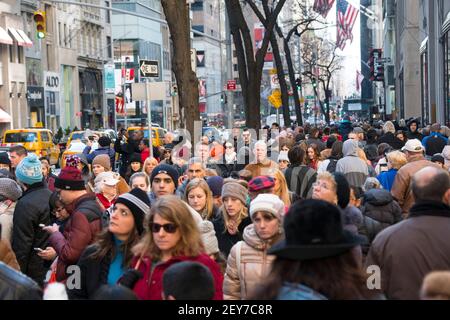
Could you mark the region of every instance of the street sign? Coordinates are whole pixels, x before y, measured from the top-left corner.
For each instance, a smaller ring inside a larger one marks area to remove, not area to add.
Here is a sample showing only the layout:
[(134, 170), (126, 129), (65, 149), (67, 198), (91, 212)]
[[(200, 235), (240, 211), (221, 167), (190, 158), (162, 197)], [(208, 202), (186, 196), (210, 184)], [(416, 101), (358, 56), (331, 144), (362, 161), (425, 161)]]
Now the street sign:
[(236, 80), (228, 80), (227, 83), (227, 89), (228, 91), (232, 91), (236, 90)]
[(168, 86), (168, 82), (148, 82), (146, 83), (132, 83), (133, 100), (141, 101), (154, 100), (166, 100), (166, 91)]
[(157, 78), (159, 77), (159, 65), (158, 61), (154, 60), (139, 60), (139, 64), (140, 76), (146, 78), (152, 77)]
[(278, 76), (277, 74), (271, 74), (270, 77), (271, 89), (273, 89), (280, 88)]
[(281, 107), (282, 105), (281, 97), (281, 93), (280, 90), (274, 90), (270, 96), (268, 98), (269, 102), (277, 109)]

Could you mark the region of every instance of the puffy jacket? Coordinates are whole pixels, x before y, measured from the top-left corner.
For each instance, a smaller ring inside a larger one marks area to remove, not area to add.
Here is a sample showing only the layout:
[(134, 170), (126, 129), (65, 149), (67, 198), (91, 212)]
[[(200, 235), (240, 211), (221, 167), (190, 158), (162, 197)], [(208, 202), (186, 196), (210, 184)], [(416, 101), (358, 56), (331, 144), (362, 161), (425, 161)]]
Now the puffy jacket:
[(20, 266), (21, 272), (25, 274), (41, 285), (43, 282), (47, 269), (44, 263), (45, 261), (37, 255), (33, 248), (44, 248), (47, 246), (48, 234), (38, 224), (49, 225), (51, 221), (50, 214), (49, 200), (51, 193), (41, 181), (32, 185), (26, 190), (16, 204), (13, 220), (12, 247)]
[(367, 163), (359, 158), (357, 152), (358, 144), (356, 140), (350, 139), (345, 141), (343, 145), (343, 153), (344, 157), (337, 162), (336, 167), (336, 172), (340, 172), (344, 174), (348, 181), (350, 186), (362, 187), (365, 181), (369, 174), (368, 166)]
[[(263, 279), (267, 277), (271, 270), (271, 266), (275, 256), (266, 254), (275, 241), (262, 241), (256, 233), (253, 223), (245, 228), (243, 238), (243, 240), (234, 245), (228, 257), (227, 266), (224, 281), (223, 291), (225, 300), (245, 300), (253, 293), (257, 286)], [(240, 256), (240, 266), (237, 265), (238, 255)], [(281, 237), (277, 236), (276, 241)]]
[(448, 139), (444, 136), (441, 134), (437, 132), (431, 132), (430, 135), (423, 138), (422, 143), (426, 150), (426, 155), (431, 156), (432, 156), (437, 153), (441, 153), (444, 148), (447, 144)]
[(391, 190), (391, 193), (398, 203), (402, 209), (403, 217), (406, 217), (410, 208), (414, 205), (414, 199), (411, 188), (411, 180), (413, 175), (419, 170), (428, 166), (439, 168), (439, 165), (436, 164), (424, 159), (423, 155), (418, 155), (410, 158), (408, 163), (399, 169), (395, 178), (394, 183)]
[(83, 151), (83, 154), (85, 154), (88, 162), (91, 165), (94, 158), (99, 155), (105, 154), (109, 156), (110, 158), (111, 168), (115, 169), (115, 151), (109, 147), (100, 147), (97, 149), (90, 153), (91, 149), (91, 147), (90, 146), (86, 146)]
[[(219, 265), (206, 254), (200, 254), (199, 256), (195, 257), (180, 256), (172, 258), (165, 262), (160, 263), (153, 267), (151, 259), (147, 257), (142, 258), (141, 262), (138, 269), (143, 274), (143, 278), (137, 281), (133, 289), (139, 299), (146, 300), (162, 300), (162, 283), (163, 273), (172, 265), (178, 262), (188, 261), (192, 261), (200, 263), (206, 266), (211, 272), (214, 279), (215, 291), (214, 300), (223, 300), (222, 285), (223, 287), (223, 277)], [(137, 263), (138, 259), (136, 257), (132, 264), (133, 268)]]
[(361, 206), (361, 211), (363, 215), (363, 223), (359, 230), (359, 232), (367, 237), (370, 243), (370, 244), (378, 233), (384, 229), (402, 220), (401, 209), (397, 202), (393, 198), (389, 191), (382, 189), (372, 189), (364, 193), (362, 208)]
[(19, 272), (13, 269), (0, 261), (0, 300), (42, 300), (42, 293), (41, 289), (37, 283), (30, 278)]
[(86, 194), (74, 201), (71, 206), (65, 208), (71, 214), (64, 228), (64, 233), (56, 232), (51, 235), (49, 239), (49, 243), (55, 250), (58, 255), (56, 275), (57, 281), (62, 281), (67, 278), (66, 267), (77, 263), (82, 253), (88, 245), (92, 244), (97, 234), (102, 229), (102, 210), (96, 200), (95, 195), (91, 194)]
[(12, 202), (9, 200), (5, 200), (7, 201), (0, 202), (0, 216), (1, 234), (1, 238), (4, 239), (8, 240), (8, 242), (12, 242), (13, 215), (15, 210), (16, 202)]

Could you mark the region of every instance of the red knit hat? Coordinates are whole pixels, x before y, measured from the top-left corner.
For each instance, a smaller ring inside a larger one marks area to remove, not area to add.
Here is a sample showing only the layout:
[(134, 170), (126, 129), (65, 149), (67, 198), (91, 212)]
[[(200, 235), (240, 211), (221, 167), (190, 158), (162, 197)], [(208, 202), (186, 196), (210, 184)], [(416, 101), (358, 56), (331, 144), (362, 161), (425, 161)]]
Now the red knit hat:
[(61, 171), (59, 175), (55, 180), (55, 187), (60, 189), (76, 191), (85, 189), (85, 182), (82, 176), (82, 172), (76, 167), (80, 161), (79, 157), (72, 156), (67, 158), (66, 162), (66, 166)]

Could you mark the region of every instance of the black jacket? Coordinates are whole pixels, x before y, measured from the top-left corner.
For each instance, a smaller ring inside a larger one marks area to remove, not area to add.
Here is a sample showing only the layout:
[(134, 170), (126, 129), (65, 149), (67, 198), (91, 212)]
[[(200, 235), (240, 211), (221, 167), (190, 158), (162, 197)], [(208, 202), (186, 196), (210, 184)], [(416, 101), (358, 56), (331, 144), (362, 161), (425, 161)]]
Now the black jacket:
[(128, 142), (122, 144), (120, 139), (116, 139), (115, 143), (114, 144), (114, 148), (115, 152), (119, 153), (121, 156), (120, 174), (121, 174), (123, 178), (125, 174), (130, 160), (134, 153), (140, 153), (139, 146), (138, 148), (139, 143), (134, 141), (129, 140)]
[(402, 220), (401, 208), (393, 198), (390, 192), (384, 189), (371, 189), (364, 194), (363, 203), (361, 207), (361, 211), (363, 215), (363, 222), (359, 230), (359, 232), (367, 237), (370, 243), (372, 242), (376, 235), (384, 229)]
[(243, 240), (242, 235), (243, 237), (243, 232), (246, 226), (250, 225), (252, 222), (249, 216), (243, 219), (238, 227), (238, 232), (234, 235), (229, 234), (228, 230), (226, 230), (225, 223), (222, 214), (220, 214), (219, 217), (213, 220), (214, 227), (216, 235), (218, 241), (219, 249), (227, 258), (232, 247), (239, 241)]
[(379, 144), (384, 143), (388, 143), (392, 148), (396, 150), (400, 150), (404, 145), (404, 142), (399, 139), (391, 132), (387, 132), (376, 142)]
[(47, 245), (47, 241), (49, 236), (47, 232), (43, 231), (39, 224), (49, 225), (51, 223), (49, 201), (51, 191), (41, 182), (32, 185), (26, 190), (18, 201), (15, 208), (13, 219), (12, 248), (15, 253), (22, 272), (27, 275), (39, 284), (42, 284), (47, 270), (44, 260), (38, 256), (33, 248), (40, 248), (45, 249)]
[(87, 247), (79, 258), (77, 265), (80, 269), (81, 280), (79, 289), (69, 289), (68, 292), (69, 299), (90, 299), (101, 286), (108, 283), (107, 282), (108, 275), (111, 262), (111, 255), (109, 254), (101, 259), (95, 259), (90, 257), (96, 250), (96, 244)]
[(0, 262), (0, 300), (42, 300), (42, 293), (41, 289), (38, 284), (28, 277), (21, 273), (11, 268), (2, 262)]

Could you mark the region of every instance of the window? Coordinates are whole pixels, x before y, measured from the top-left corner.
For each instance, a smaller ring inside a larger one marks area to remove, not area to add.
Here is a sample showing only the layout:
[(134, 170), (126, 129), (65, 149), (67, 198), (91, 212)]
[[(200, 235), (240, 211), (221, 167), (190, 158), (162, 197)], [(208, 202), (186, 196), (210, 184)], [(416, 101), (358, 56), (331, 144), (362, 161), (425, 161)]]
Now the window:
[(41, 140), (45, 142), (46, 142), (50, 141), (48, 132), (44, 131), (42, 131), (41, 134)]
[(213, 15), (213, 6), (214, 5), (210, 4), (210, 15)]
[(112, 58), (112, 50), (111, 45), (112, 47), (111, 38), (112, 37), (108, 36), (106, 38), (106, 46), (107, 56), (108, 58)]
[(68, 47), (68, 41), (67, 43), (68, 38), (67, 25), (68, 24), (64, 24), (64, 40), (63, 42), (65, 47)]
[(15, 54), (14, 56), (15, 49), (15, 45), (13, 44), (8, 46), (9, 48), (9, 50), (10, 62), (13, 63), (15, 62)]
[(59, 46), (62, 47), (62, 33), (61, 22), (58, 22), (58, 26), (59, 42)]
[[(111, 23), (110, 12), (109, 10), (106, 10), (106, 23), (110, 24)], [(110, 3), (109, 1), (105, 1), (105, 7), (110, 7)]]
[(18, 62), (19, 64), (23, 64), (24, 62), (24, 48), (21, 46), (19, 46), (18, 49)]
[(203, 9), (203, 0), (199, 0), (195, 1), (195, 2), (191, 4), (191, 10), (194, 11), (202, 11)]

